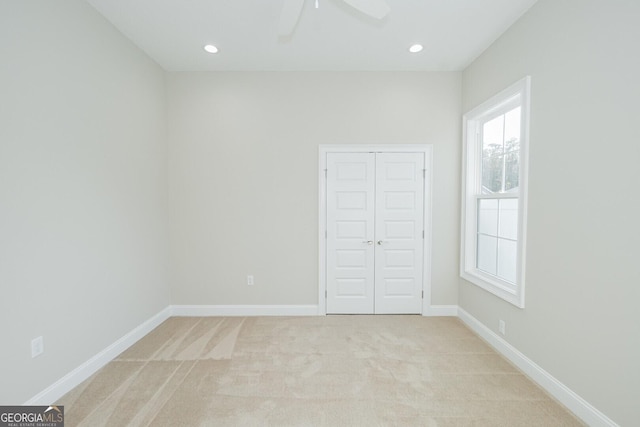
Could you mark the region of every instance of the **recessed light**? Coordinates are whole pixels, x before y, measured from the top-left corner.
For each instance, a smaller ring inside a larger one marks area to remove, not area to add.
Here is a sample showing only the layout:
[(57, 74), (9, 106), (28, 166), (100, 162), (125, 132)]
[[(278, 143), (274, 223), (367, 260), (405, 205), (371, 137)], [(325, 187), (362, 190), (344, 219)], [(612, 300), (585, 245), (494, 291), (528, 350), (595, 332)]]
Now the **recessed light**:
[(209, 53), (218, 53), (218, 49), (216, 46), (209, 44), (204, 46), (204, 50)]
[(409, 49), (410, 52), (413, 53), (417, 53), (423, 50), (423, 46), (420, 44), (413, 44)]

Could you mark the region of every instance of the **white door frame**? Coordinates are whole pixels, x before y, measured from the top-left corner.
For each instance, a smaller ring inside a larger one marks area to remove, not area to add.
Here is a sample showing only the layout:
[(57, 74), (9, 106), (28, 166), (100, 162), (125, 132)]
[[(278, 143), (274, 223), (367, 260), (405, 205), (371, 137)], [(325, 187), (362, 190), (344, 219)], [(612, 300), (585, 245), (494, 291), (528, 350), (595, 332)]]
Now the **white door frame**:
[(432, 221), (432, 182), (433, 146), (429, 144), (387, 144), (381, 145), (349, 144), (345, 145), (323, 144), (319, 146), (319, 223), (318, 233), (319, 243), (319, 284), (318, 315), (326, 315), (326, 277), (327, 259), (326, 255), (327, 244), (326, 240), (327, 234), (327, 214), (326, 155), (330, 152), (343, 152), (360, 153), (365, 152), (382, 153), (386, 152), (395, 153), (404, 153), (408, 152), (419, 153), (424, 153), (425, 157), (424, 206), (423, 225), (425, 233), (423, 252), (424, 259), (422, 283), (423, 298), (421, 315), (426, 315), (429, 311), (431, 300), (431, 263), (432, 231), (431, 227)]

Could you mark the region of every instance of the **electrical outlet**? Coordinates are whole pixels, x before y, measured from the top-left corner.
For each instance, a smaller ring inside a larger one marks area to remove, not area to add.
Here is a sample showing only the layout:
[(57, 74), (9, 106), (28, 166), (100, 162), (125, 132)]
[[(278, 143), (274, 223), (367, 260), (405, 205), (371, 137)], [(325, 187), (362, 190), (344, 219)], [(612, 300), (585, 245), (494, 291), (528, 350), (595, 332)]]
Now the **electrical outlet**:
[(247, 278), (247, 285), (249, 286), (253, 286), (254, 284), (254, 276), (252, 275), (248, 275)]
[(32, 358), (34, 358), (38, 356), (44, 352), (44, 347), (43, 338), (44, 337), (40, 336), (31, 341), (31, 352)]
[(506, 333), (506, 324), (504, 320), (499, 320), (499, 332), (503, 335), (507, 334)]

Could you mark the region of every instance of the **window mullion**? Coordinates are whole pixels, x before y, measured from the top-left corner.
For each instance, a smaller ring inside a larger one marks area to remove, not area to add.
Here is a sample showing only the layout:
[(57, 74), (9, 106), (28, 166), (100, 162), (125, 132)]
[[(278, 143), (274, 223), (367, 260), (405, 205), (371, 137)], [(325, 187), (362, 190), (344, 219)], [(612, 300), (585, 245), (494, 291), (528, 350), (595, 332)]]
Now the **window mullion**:
[(499, 199), (497, 200), (504, 199), (518, 199), (520, 193), (516, 192), (511, 192), (513, 193), (495, 193), (487, 195), (479, 194), (475, 196), (478, 199)]

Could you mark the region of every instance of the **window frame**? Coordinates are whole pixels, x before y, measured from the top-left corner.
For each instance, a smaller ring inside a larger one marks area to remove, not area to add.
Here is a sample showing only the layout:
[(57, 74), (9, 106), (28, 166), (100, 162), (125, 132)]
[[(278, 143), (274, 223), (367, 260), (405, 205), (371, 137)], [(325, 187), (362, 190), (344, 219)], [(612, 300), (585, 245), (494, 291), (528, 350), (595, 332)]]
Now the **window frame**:
[[(527, 76), (463, 115), (462, 196), (461, 229), (460, 277), (476, 285), (520, 308), (525, 307), (525, 276), (528, 182), (528, 169), (530, 106), (530, 96), (531, 78)], [(490, 195), (483, 195), (481, 190), (482, 180), (482, 142), (480, 133), (483, 124), (519, 106), (521, 107), (519, 168), (518, 215), (518, 231), (516, 265), (516, 280), (515, 285), (498, 277), (477, 269), (478, 199), (495, 199), (516, 198), (511, 193), (498, 193)]]

